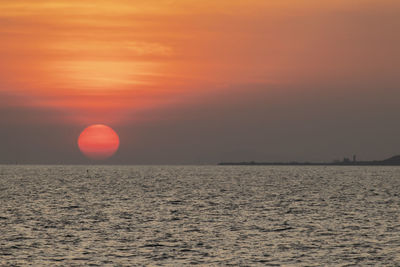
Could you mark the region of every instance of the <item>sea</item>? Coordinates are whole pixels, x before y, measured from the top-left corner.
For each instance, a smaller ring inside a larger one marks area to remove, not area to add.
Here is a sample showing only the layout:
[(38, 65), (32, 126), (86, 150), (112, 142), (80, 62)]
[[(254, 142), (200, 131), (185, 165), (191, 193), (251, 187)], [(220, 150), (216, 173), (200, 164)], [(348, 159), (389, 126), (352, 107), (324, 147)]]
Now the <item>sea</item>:
[(400, 167), (378, 166), (40, 166), (0, 165), (0, 266), (356, 266), (400, 266)]

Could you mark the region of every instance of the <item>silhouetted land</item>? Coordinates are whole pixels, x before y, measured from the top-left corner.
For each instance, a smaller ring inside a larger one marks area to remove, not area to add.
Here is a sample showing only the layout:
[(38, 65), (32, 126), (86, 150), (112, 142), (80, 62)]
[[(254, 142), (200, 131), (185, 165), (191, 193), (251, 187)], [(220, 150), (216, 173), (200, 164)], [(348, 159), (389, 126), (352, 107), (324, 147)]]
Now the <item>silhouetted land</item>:
[(297, 161), (289, 162), (257, 162), (253, 161), (247, 162), (222, 162), (217, 165), (298, 165), (305, 166), (303, 165), (326, 166), (400, 166), (400, 154), (387, 159), (378, 161), (379, 160), (371, 161), (356, 161), (354, 156), (353, 161), (352, 161), (347, 158), (344, 158), (343, 161), (337, 161), (325, 163), (311, 162), (295, 162)]

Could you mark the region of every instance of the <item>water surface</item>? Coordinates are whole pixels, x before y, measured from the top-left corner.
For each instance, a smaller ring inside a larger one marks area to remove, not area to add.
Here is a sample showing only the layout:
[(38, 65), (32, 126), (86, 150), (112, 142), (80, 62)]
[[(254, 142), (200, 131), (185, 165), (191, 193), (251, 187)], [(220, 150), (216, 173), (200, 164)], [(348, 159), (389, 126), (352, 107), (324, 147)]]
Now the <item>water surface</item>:
[(0, 266), (24, 266), (28, 265), (57, 266), (137, 266), (149, 265), (170, 266), (194, 265), (213, 266), (310, 266), (332, 265), (339, 266), (364, 265), (400, 266), (400, 167), (292, 166), (57, 166), (0, 166)]

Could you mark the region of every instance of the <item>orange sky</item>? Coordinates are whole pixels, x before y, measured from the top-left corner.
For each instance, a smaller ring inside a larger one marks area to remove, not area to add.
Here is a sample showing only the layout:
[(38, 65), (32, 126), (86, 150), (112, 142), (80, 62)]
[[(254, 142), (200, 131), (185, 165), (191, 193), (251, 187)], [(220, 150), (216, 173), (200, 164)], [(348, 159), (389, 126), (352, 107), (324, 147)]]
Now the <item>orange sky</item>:
[[(397, 45), (400, 37), (392, 31), (400, 26), (396, 13), (397, 1), (339, 0), (331, 1), (309, 0), (276, 0), (266, 1), (256, 0), (236, 1), (232, 0), (208, 1), (187, 0), (107, 1), (78, 0), (6, 1), (0, 2), (1, 57), (0, 66), (0, 92), (22, 97), (18, 102), (2, 104), (29, 106), (62, 110), (70, 120), (86, 124), (102, 122), (123, 123), (126, 116), (133, 120), (141, 120), (129, 115), (193, 100), (201, 94), (208, 94), (242, 84), (299, 84), (316, 83), (338, 78), (360, 77), (392, 71), (394, 62), (386, 60), (388, 56), (398, 61)], [(382, 27), (382, 23), (392, 26)]]

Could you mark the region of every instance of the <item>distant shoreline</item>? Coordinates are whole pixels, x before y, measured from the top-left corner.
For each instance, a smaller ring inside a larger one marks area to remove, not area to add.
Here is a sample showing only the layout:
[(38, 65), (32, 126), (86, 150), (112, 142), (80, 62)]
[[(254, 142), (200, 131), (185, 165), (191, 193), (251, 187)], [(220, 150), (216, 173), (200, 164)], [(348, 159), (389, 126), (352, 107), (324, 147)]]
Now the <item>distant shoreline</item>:
[(257, 162), (253, 163), (249, 162), (222, 162), (217, 164), (220, 166), (400, 166), (400, 164), (375, 163), (371, 162), (361, 163), (344, 164), (338, 163), (293, 163), (275, 162), (277, 163), (269, 162)]
[(377, 161), (378, 160), (372, 161), (350, 161), (346, 160), (338, 162), (323, 163), (313, 162), (257, 162), (253, 161), (245, 162), (222, 162), (217, 165), (224, 166), (262, 166), (266, 165), (273, 166), (400, 166), (400, 154), (399, 156), (395, 156), (385, 160)]

